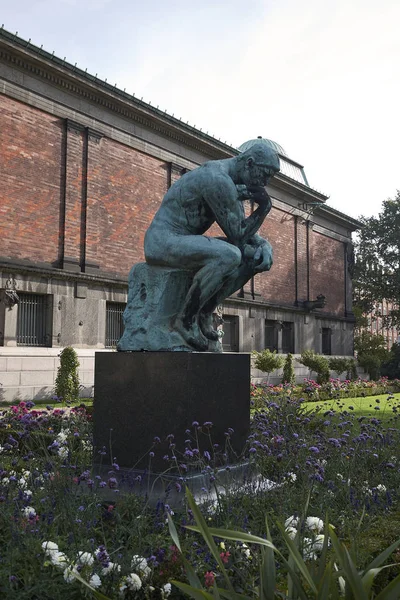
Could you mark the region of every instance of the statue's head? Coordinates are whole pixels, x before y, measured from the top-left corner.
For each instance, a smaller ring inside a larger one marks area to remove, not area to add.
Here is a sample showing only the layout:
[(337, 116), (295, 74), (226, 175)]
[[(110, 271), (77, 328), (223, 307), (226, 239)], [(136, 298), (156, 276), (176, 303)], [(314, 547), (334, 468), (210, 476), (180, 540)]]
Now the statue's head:
[(267, 144), (261, 142), (256, 143), (247, 150), (236, 157), (237, 171), (239, 177), (242, 183), (248, 186), (253, 185), (266, 186), (268, 182), (276, 173), (280, 171), (280, 161), (277, 152)]

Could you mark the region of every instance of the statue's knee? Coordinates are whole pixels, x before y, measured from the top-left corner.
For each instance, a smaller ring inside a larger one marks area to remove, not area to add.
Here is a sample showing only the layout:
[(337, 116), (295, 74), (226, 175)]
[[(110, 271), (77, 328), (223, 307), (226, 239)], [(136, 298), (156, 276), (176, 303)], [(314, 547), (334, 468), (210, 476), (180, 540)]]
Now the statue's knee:
[(225, 250), (224, 254), (220, 258), (220, 265), (223, 269), (230, 270), (237, 268), (240, 266), (242, 260), (242, 256), (240, 251), (237, 247), (233, 246), (229, 246)]

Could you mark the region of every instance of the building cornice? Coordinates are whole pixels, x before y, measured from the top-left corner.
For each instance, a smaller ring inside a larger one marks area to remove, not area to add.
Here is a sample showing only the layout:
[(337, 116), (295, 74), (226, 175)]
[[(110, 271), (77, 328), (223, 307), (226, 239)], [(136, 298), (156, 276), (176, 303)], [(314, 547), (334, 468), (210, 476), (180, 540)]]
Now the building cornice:
[(30, 73), (73, 94), (80, 96), (160, 134), (193, 148), (211, 158), (219, 159), (233, 156), (239, 153), (238, 150), (189, 125), (169, 114), (131, 95), (84, 71), (30, 43), (0, 28), (0, 59), (11, 64), (16, 68)]

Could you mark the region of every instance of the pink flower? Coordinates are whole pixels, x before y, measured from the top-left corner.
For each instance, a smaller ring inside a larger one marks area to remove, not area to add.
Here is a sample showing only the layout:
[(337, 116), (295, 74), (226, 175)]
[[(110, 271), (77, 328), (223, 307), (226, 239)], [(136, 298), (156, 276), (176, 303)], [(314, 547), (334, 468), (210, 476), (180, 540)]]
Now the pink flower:
[(214, 584), (215, 578), (215, 574), (211, 571), (207, 571), (209, 572), (206, 572), (204, 577), (205, 581), (205, 586), (208, 588), (212, 587)]
[(229, 551), (220, 553), (221, 558), (223, 563), (226, 564), (227, 564), (230, 556), (230, 552)]

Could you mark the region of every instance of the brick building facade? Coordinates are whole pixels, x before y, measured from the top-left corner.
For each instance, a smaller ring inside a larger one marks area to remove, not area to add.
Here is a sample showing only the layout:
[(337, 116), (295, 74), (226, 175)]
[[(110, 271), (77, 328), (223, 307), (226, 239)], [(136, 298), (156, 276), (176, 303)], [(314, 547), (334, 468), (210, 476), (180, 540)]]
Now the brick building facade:
[[(132, 264), (143, 260), (143, 236), (167, 189), (176, 178), (207, 160), (227, 158), (240, 152), (7, 32), (0, 30), (0, 216), (0, 381), (6, 398), (41, 396), (52, 387), (59, 349), (67, 345), (77, 347), (81, 362), (81, 379), (87, 390), (91, 387), (94, 349), (113, 347), (120, 332), (120, 318), (127, 296), (127, 276)], [(225, 301), (225, 348), (236, 352), (271, 347), (283, 352), (299, 353), (306, 348), (341, 355), (353, 354), (353, 317), (351, 309), (351, 233), (359, 227), (359, 222), (327, 206), (325, 196), (309, 187), (303, 168), (279, 149), (283, 171), (272, 180), (269, 190), (274, 205), (260, 232), (274, 247), (274, 266), (270, 272), (256, 276), (241, 293)], [(326, 306), (312, 304), (320, 293), (326, 297)], [(14, 293), (20, 302), (13, 304)]]

